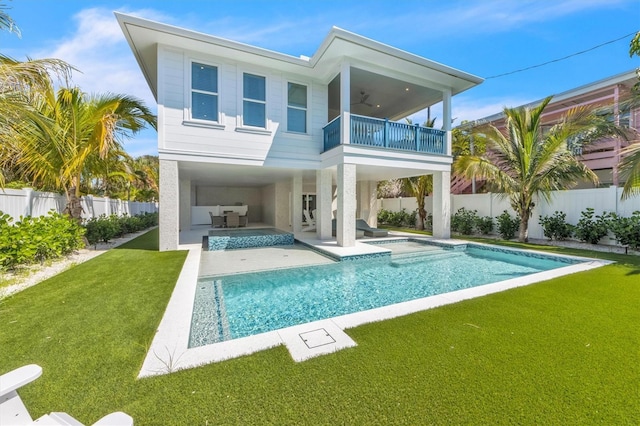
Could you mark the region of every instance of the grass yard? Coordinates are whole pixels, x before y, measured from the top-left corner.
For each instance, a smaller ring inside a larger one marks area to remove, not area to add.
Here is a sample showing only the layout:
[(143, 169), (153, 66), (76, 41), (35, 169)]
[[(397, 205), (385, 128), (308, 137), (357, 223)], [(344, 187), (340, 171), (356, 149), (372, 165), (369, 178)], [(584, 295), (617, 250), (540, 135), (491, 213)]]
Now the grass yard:
[(30, 362), (44, 367), (43, 376), (19, 392), (34, 418), (50, 411), (66, 411), (88, 425), (109, 412), (120, 410), (132, 415), (137, 425), (277, 424), (640, 424), (640, 257), (542, 247), (534, 248), (612, 259), (618, 264), (346, 331), (359, 346), (295, 364), (284, 347), (217, 364), (141, 380), (135, 379), (184, 261), (186, 252), (158, 252), (156, 230), (0, 302), (0, 374)]

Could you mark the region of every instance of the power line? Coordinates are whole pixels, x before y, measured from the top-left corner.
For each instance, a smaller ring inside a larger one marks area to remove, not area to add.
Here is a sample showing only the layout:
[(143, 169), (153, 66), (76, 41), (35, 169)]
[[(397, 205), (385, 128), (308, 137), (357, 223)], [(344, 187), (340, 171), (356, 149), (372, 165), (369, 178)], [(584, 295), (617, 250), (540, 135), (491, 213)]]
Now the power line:
[(583, 54), (601, 47), (618, 41), (626, 38), (636, 34), (635, 30), (633, 33), (628, 34), (616, 39), (608, 41), (585, 50), (574, 53), (557, 59), (552, 60), (539, 64), (520, 69), (505, 73), (487, 77), (486, 76), (485, 80), (492, 79), (509, 75), (540, 67), (553, 63), (568, 59), (569, 58)]

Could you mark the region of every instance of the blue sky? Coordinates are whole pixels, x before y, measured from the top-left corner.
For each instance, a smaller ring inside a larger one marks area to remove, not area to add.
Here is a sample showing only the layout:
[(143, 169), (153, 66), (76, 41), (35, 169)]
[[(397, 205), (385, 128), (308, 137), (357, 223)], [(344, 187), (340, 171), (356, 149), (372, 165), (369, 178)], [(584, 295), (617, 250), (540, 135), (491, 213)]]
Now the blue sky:
[[(119, 11), (297, 56), (313, 54), (333, 25), (484, 78), (483, 84), (453, 98), (454, 125), (500, 112), (506, 106), (518, 106), (595, 81), (640, 67), (640, 58), (628, 56), (630, 34), (640, 31), (640, 0), (548, 0), (350, 1), (296, 1), (148, 0), (125, 1), (103, 0), (4, 0), (10, 15), (21, 30), (22, 38), (0, 31), (0, 52), (17, 59), (53, 57), (65, 60), (83, 72), (74, 74), (73, 82), (88, 93), (103, 92), (123, 93), (139, 97), (155, 110), (156, 105), (113, 14)], [(155, 131), (146, 131), (124, 144), (131, 155), (157, 154)], [(491, 77), (551, 61), (591, 49), (604, 43), (608, 44), (581, 54), (529, 70), (495, 78)], [(425, 111), (411, 118), (421, 123), (427, 117)]]

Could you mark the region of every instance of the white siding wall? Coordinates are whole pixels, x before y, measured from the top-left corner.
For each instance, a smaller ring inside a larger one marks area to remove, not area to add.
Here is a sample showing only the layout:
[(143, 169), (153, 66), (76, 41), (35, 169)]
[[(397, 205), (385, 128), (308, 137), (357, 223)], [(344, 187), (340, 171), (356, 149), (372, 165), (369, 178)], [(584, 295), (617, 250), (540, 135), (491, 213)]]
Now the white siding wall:
[[(326, 124), (327, 104), (327, 87), (302, 76), (274, 73), (269, 70), (199, 53), (179, 51), (162, 47), (159, 50), (159, 108), (162, 112), (163, 135), (160, 139), (160, 151), (193, 154), (210, 157), (218, 157), (222, 162), (256, 161), (266, 166), (304, 168), (314, 168), (318, 165), (322, 144), (322, 127)], [(200, 124), (185, 122), (188, 116), (190, 64), (192, 60), (218, 66), (219, 84), (219, 106), (222, 126), (208, 126)], [(267, 83), (267, 129), (271, 134), (240, 131), (242, 107), (242, 77), (244, 72), (265, 76)], [(287, 81), (308, 85), (308, 96), (309, 134), (304, 135), (286, 132)]]

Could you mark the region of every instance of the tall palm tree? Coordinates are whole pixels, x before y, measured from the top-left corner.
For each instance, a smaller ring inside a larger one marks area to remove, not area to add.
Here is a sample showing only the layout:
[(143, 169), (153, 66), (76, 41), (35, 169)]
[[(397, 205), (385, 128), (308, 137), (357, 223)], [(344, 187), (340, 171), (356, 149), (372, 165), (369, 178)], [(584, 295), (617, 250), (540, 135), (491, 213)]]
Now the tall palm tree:
[(51, 75), (56, 76), (59, 81), (68, 81), (73, 68), (63, 61), (55, 59), (47, 59), (18, 61), (7, 56), (0, 54), (0, 188), (4, 187), (6, 174), (11, 176), (16, 174), (17, 153), (13, 148), (15, 123), (21, 119), (31, 107), (28, 94), (47, 89), (52, 84)]
[(623, 189), (622, 198), (623, 200), (635, 195), (640, 195), (640, 141), (635, 142), (621, 151), (622, 159), (619, 165), (621, 176), (625, 182)]
[(425, 207), (425, 197), (433, 191), (433, 175), (423, 175), (414, 177), (404, 178), (403, 181), (404, 187), (406, 191), (416, 198), (418, 209), (418, 214), (416, 220), (416, 229), (423, 230), (425, 229), (425, 225), (427, 213)]
[(541, 126), (542, 114), (552, 97), (548, 97), (538, 106), (531, 108), (504, 108), (505, 127), (504, 134), (491, 124), (483, 131), (487, 138), (487, 154), (480, 156), (465, 155), (458, 157), (454, 165), (456, 172), (468, 178), (476, 177), (486, 179), (499, 194), (509, 198), (511, 206), (520, 218), (519, 241), (524, 242), (528, 241), (528, 223), (534, 207), (535, 197), (541, 196), (549, 201), (552, 191), (569, 188), (582, 179), (597, 183), (597, 176), (575, 157), (571, 149), (578, 145), (585, 145), (605, 135), (625, 135), (607, 117), (586, 108), (577, 108), (568, 112), (563, 119), (547, 132), (543, 132)]
[(29, 176), (34, 181), (51, 184), (65, 192), (67, 199), (66, 212), (79, 221), (82, 211), (80, 201), (82, 176), (92, 164), (96, 165), (96, 159), (105, 160), (114, 152), (123, 152), (121, 141), (122, 137), (130, 137), (149, 125), (156, 129), (156, 118), (140, 100), (126, 95), (104, 94), (88, 96), (78, 88), (61, 88), (56, 93), (51, 84), (46, 90), (31, 92), (29, 98), (30, 109), (26, 110), (21, 120), (14, 123), (13, 132), (15, 137), (13, 148), (18, 154), (18, 163), (25, 176)]

